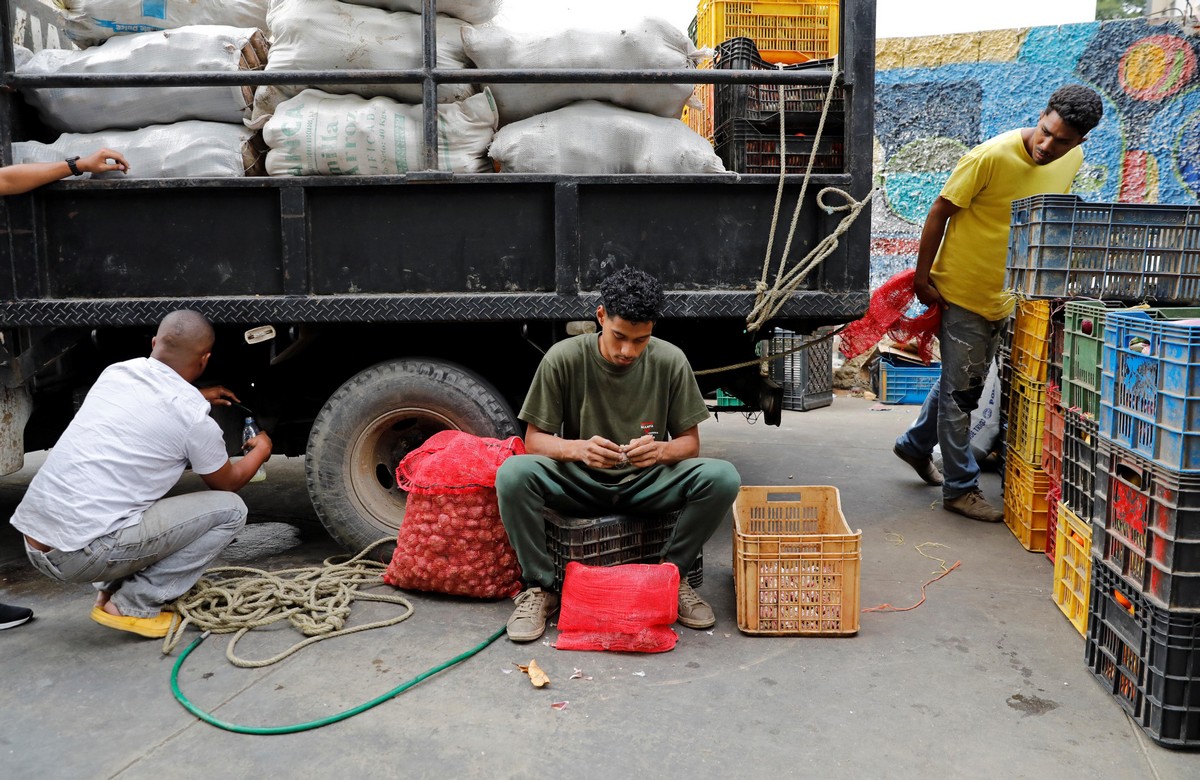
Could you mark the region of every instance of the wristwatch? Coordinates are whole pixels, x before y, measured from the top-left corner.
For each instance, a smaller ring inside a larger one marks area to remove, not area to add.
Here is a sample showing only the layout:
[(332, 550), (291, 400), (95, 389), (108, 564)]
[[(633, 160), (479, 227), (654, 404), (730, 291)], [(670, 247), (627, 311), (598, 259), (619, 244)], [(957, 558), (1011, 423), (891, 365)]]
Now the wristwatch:
[(69, 168), (72, 176), (81, 176), (83, 173), (78, 167), (76, 163), (80, 158), (79, 156), (74, 156), (66, 159), (65, 161)]

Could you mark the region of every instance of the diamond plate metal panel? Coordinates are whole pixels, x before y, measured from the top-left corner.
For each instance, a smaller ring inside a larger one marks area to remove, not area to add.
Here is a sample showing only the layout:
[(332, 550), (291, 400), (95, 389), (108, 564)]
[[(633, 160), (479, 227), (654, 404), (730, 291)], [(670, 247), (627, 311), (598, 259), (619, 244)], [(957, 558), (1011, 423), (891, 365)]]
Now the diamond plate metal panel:
[[(0, 303), (0, 327), (83, 327), (154, 325), (170, 312), (182, 308), (198, 310), (215, 323), (479, 322), (582, 319), (592, 317), (600, 300), (596, 293), (570, 297), (545, 292), (496, 295), (396, 295), (204, 298), (6, 300)], [(751, 292), (668, 292), (663, 317), (671, 319), (745, 319), (755, 300)], [(869, 299), (867, 292), (843, 293), (806, 292), (795, 294), (779, 318), (842, 320), (857, 317), (866, 309)]]

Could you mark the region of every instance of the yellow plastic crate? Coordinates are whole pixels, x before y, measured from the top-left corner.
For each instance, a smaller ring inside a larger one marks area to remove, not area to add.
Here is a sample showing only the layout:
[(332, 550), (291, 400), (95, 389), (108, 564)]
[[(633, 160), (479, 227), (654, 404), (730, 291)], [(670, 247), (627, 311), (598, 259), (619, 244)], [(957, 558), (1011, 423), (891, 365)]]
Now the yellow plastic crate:
[(1050, 479), (1041, 468), (1029, 463), (1011, 451), (1006, 454), (1004, 489), (1004, 521), (1025, 549), (1032, 552), (1045, 552), (1048, 526), (1049, 502), (1047, 495), (1050, 485)]
[(1014, 370), (1009, 391), (1006, 438), (1006, 452), (1014, 454), (1028, 463), (1041, 464), (1045, 414), (1046, 383), (1031, 380)]
[(1092, 529), (1090, 523), (1084, 522), (1061, 501), (1058, 505), (1058, 521), (1056, 533), (1056, 555), (1054, 566), (1052, 597), (1062, 612), (1080, 633), (1086, 637), (1091, 581), (1091, 543)]
[[(685, 105), (680, 119), (694, 131), (706, 139), (710, 143), (714, 143), (714, 134), (715, 87), (712, 83), (705, 84), (695, 84), (693, 99), (703, 105), (696, 107)], [(712, 59), (706, 59), (698, 65), (698, 69), (712, 69)]]
[(747, 37), (754, 40), (762, 57), (770, 62), (790, 64), (833, 56), (838, 50), (839, 20), (839, 0), (819, 0), (762, 2), (725, 0), (701, 0), (697, 13), (696, 43), (702, 47), (714, 47), (730, 38)]
[(734, 572), (738, 627), (743, 633), (782, 636), (845, 636), (857, 633), (859, 626), (859, 582), (861, 555), (861, 530), (852, 533), (841, 510), (839, 491), (833, 486), (742, 486), (734, 504)]
[(1014, 369), (1025, 377), (1035, 382), (1045, 383), (1047, 379), (1051, 336), (1051, 300), (1031, 300), (1019, 302), (1015, 315), (1013, 339), (1011, 356)]

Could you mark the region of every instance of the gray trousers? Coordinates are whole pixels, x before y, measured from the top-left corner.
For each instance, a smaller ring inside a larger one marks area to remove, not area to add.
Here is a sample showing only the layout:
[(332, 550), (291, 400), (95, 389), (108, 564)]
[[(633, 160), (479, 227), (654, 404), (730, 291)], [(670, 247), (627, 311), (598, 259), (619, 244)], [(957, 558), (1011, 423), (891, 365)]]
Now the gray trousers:
[(234, 493), (223, 491), (202, 491), (158, 500), (148, 509), (137, 524), (99, 538), (77, 551), (52, 550), (43, 553), (25, 544), (27, 554), (34, 567), (50, 578), (65, 582), (93, 582), (98, 590), (111, 591), (113, 602), (123, 615), (144, 618), (158, 615), (163, 606), (187, 592), (245, 524), (247, 509), (242, 499)]
[(555, 578), (554, 560), (547, 547), (543, 507), (548, 507), (573, 516), (598, 516), (611, 513), (655, 513), (684, 508), (662, 553), (665, 561), (675, 564), (684, 577), (729, 511), (741, 485), (737, 470), (727, 461), (705, 458), (688, 459), (675, 464), (648, 467), (626, 483), (610, 484), (597, 481), (590, 470), (576, 463), (562, 463), (540, 455), (519, 455), (504, 460), (496, 475), (496, 487), (501, 518), (518, 559), (526, 584), (551, 589)]

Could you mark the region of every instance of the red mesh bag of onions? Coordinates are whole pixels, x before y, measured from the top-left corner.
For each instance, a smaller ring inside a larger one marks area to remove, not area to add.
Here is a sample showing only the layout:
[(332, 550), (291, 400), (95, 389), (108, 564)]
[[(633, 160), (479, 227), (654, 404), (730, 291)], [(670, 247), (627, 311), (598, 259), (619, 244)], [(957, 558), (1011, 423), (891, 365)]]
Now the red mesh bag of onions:
[(403, 459), (396, 469), (397, 485), (408, 492), (405, 516), (398, 534), (397, 547), (383, 578), (385, 582), (399, 588), (481, 598), (508, 598), (520, 590), (521, 570), (500, 518), (494, 485), (497, 468), (507, 457), (525, 452), (523, 441), (515, 436), (502, 441), (451, 430), (437, 433)]
[(575, 561), (567, 562), (557, 627), (560, 632), (554, 647), (560, 650), (601, 650), (652, 653), (670, 651), (676, 644), (679, 638), (669, 626), (677, 620), (679, 572), (674, 564), (624, 564), (605, 567), (587, 566)]

